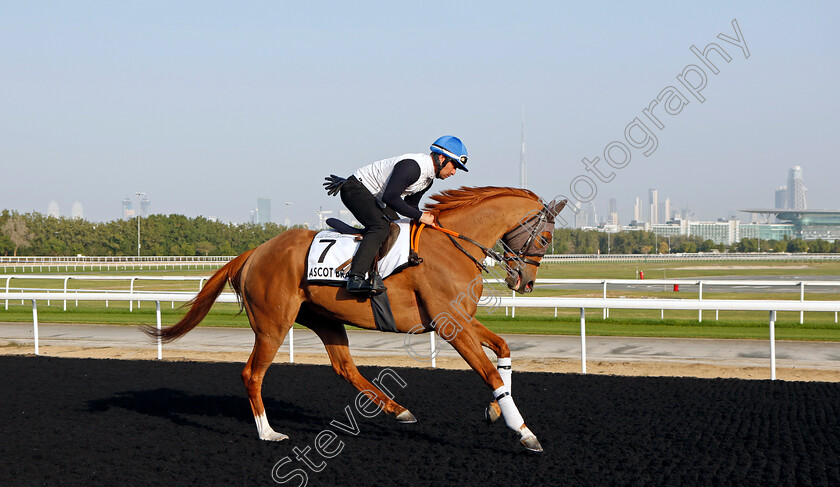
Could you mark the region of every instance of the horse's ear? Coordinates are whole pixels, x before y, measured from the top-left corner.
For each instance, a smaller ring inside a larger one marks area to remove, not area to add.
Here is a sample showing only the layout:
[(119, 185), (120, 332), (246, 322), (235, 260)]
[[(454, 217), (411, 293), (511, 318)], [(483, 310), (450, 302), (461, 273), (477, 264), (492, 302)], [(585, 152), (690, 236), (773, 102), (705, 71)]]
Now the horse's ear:
[(568, 202), (567, 198), (558, 202), (553, 200), (547, 207), (553, 216), (555, 216), (561, 212)]

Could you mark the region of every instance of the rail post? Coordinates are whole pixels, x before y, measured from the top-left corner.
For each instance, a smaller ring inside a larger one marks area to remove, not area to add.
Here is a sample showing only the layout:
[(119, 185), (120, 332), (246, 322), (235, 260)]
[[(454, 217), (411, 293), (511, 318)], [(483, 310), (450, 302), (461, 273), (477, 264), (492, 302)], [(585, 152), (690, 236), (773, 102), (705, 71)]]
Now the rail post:
[(580, 317), (581, 339), (581, 366), (582, 374), (586, 374), (586, 344), (585, 321), (585, 308), (580, 308)]
[[(10, 280), (14, 277), (12, 276), (7, 276), (6, 281), (6, 290), (7, 296), (9, 292), (9, 288)], [(9, 302), (8, 296), (5, 301), (5, 310), (8, 310)]]
[[(159, 333), (161, 329), (161, 310), (160, 301), (156, 301), (156, 326)], [(160, 335), (157, 338), (157, 346), (158, 352), (157, 359), (162, 361), (162, 341)]]
[[(607, 282), (605, 279), (603, 282), (603, 297), (606, 301), (607, 297)], [(609, 315), (608, 308), (605, 306), (603, 309), (603, 319), (605, 320), (607, 319)], [(556, 314), (555, 312), (555, 316), (556, 318)]]
[[(800, 302), (804, 302), (805, 292), (805, 282), (803, 281), (801, 282), (800, 283)], [(800, 311), (800, 324), (804, 324), (804, 311)]]
[(71, 277), (65, 277), (64, 282), (63, 288), (64, 290), (65, 298), (63, 301), (63, 311), (66, 311), (67, 307), (67, 302), (66, 297), (68, 285), (68, 281)]
[[(514, 302), (511, 307), (511, 318), (515, 318), (515, 316), (516, 306)], [(516, 300), (516, 291), (513, 291), (512, 294), (512, 299)]]
[(435, 345), (436, 347), (435, 340), (435, 332), (433, 331), (429, 334), (430, 336), (430, 342), (431, 362), (431, 366), (432, 368), (436, 368), (436, 360)]
[(39, 338), (38, 325), (37, 302), (35, 299), (32, 299), (33, 321), (33, 329), (34, 339), (35, 355), (39, 355)]
[[(703, 283), (702, 281), (698, 281), (699, 291), (698, 301), (702, 301), (702, 295)], [(698, 309), (698, 322), (702, 324), (702, 309)]]
[[(130, 295), (133, 295), (135, 277), (132, 277), (130, 281)], [(130, 304), (129, 311), (132, 312), (133, 310), (133, 300), (129, 300), (129, 306)]]
[(775, 331), (776, 311), (772, 310), (770, 313), (769, 327), (770, 337), (770, 349), (771, 371), (771, 380), (776, 380), (776, 366), (775, 343)]

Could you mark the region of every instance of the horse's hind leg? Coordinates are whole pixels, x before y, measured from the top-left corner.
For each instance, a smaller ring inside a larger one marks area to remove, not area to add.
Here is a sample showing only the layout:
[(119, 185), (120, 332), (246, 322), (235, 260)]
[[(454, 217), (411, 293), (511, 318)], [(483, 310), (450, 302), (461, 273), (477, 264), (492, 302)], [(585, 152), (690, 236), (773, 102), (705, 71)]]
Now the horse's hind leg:
[[(248, 396), (260, 439), (272, 441), (280, 441), (288, 438), (286, 435), (276, 432), (270, 427), (262, 398), (261, 391), (264, 377), (288, 331), (293, 326), (295, 314), (300, 305), (298, 301), (290, 299), (280, 303), (270, 303), (245, 301), (245, 309), (255, 335), (255, 341), (254, 348), (242, 372), (242, 377)], [(267, 313), (265, 309), (273, 310)]]
[(242, 373), (242, 378), (246, 388), (260, 439), (272, 441), (280, 441), (288, 438), (288, 436), (274, 431), (269, 425), (261, 395), (261, 388), (266, 371), (272, 362), (289, 328), (280, 333), (280, 337), (259, 333), (255, 334), (255, 346)]
[[(322, 340), (329, 356), (334, 371), (350, 383), (370, 400), (386, 412), (394, 414), (400, 423), (415, 423), (416, 419), (411, 412), (394, 401), (380, 390), (383, 384), (374, 385), (362, 376), (358, 370), (350, 354), (348, 338), (342, 323), (328, 320), (302, 311), (296, 320), (313, 330)], [(403, 383), (398, 383), (401, 387), (405, 387)], [(374, 379), (374, 383), (378, 380)]]

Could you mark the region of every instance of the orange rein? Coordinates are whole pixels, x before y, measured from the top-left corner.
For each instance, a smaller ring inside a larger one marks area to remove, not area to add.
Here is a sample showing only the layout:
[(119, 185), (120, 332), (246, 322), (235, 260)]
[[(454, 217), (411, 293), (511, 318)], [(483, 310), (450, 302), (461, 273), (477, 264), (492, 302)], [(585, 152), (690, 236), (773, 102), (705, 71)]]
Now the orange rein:
[(410, 239), (411, 247), (416, 253), (419, 247), (419, 237), (421, 232), (424, 227), (428, 226), (429, 228), (437, 230), (450, 235), (457, 238), (461, 237), (460, 233), (435, 225), (427, 225), (418, 221), (416, 225), (412, 226)]
[(417, 226), (412, 226), (412, 232), (410, 236), (411, 249), (418, 254), (419, 240), (419, 236), (425, 226), (449, 235), (450, 239), (457, 248), (472, 260), (479, 269), (488, 272), (486, 265), (476, 258), (462, 247), (455, 239), (455, 238), (467, 241), (482, 250), (486, 256), (490, 256), (495, 260), (502, 263), (505, 259), (500, 255), (491, 249), (486, 247), (472, 239), (456, 232), (437, 225), (428, 225), (418, 222)]

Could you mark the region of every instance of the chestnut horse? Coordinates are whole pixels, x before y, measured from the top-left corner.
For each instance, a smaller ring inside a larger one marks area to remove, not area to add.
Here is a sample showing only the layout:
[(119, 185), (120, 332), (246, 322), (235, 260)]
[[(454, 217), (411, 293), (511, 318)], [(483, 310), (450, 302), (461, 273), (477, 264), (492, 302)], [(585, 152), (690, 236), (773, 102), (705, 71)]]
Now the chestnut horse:
[[(505, 263), (508, 287), (520, 293), (531, 292), (539, 263), (552, 232), (555, 217), (566, 201), (544, 205), (534, 193), (524, 189), (489, 187), (446, 190), (431, 198), (437, 202), (427, 206), (444, 228), (464, 236), (462, 242), (441, 231), (424, 230), (417, 239), (423, 263), (389, 277), (387, 283), (390, 302), (397, 304), (392, 311), (399, 332), (410, 333), (437, 331), (481, 377), (495, 396), (485, 412), (489, 423), (503, 416), (508, 426), (519, 434), (520, 442), (531, 451), (543, 451), (537, 438), (525, 424), (510, 394), (510, 351), (505, 341), (475, 319), (477, 300), (463, 299), (466, 290), (475, 296), (482, 296), (480, 263), (488, 253)], [(148, 327), (143, 331), (166, 342), (179, 338), (191, 330), (204, 318), (228, 282), (234, 289), (255, 333), (255, 345), (242, 373), (260, 439), (279, 441), (289, 437), (270, 428), (261, 394), (262, 379), (294, 322), (312, 329), (323, 342), (335, 371), (388, 413), (394, 414), (400, 423), (414, 423), (414, 416), (359, 373), (350, 354), (344, 324), (372, 330), (376, 329), (368, 298), (350, 294), (342, 287), (307, 284), (305, 277), (306, 254), (316, 232), (302, 229), (291, 229), (234, 259), (215, 273), (190, 304), (190, 309), (178, 323), (160, 331)], [(449, 333), (441, 333), (440, 316), (458, 321), (456, 329), (449, 325)], [(507, 248), (503, 258), (490, 249), (500, 238)], [(481, 346), (489, 348), (497, 357), (498, 370), (485, 354)]]

